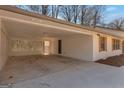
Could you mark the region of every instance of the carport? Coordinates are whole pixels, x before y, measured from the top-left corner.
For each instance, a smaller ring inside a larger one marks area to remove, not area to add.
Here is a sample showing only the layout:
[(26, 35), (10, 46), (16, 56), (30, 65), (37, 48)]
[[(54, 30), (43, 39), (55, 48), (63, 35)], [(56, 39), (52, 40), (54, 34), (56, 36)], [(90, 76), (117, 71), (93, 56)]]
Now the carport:
[[(37, 60), (33, 60), (30, 58), (39, 59), (46, 58), (45, 61), (43, 59), (41, 63), (49, 61), (49, 60), (52, 56), (58, 63), (57, 59), (58, 58), (52, 55), (60, 56), (64, 59), (63, 60), (67, 57), (68, 61), (72, 58), (84, 60), (91, 61), (93, 57), (93, 41), (92, 36), (88, 30), (83, 29), (76, 27), (70, 25), (65, 22), (62, 23), (61, 21), (43, 16), (39, 17), (39, 15), (35, 14), (25, 13), (24, 11), (20, 10), (16, 10), (12, 11), (13, 9), (10, 11), (1, 9), (0, 12), (0, 49), (0, 70), (4, 68), (8, 61), (14, 64), (23, 60), (23, 62), (29, 61), (27, 62), (32, 63), (31, 64)], [(9, 68), (15, 67), (16, 69), (21, 68), (24, 64), (19, 67), (15, 65)], [(29, 64), (24, 66), (28, 66), (25, 68), (30, 68)], [(15, 62), (11, 59), (17, 59), (16, 62)], [(23, 73), (23, 68), (21, 72), (22, 73), (29, 74), (24, 72)], [(8, 78), (12, 78), (11, 74)], [(54, 64), (54, 63), (51, 58), (51, 61)], [(38, 65), (42, 65), (39, 62)], [(60, 66), (61, 68), (61, 64), (59, 64)], [(43, 70), (39, 68), (41, 71)], [(64, 57), (61, 56), (66, 56)], [(25, 59), (26, 56), (26, 60)]]
[(12, 20), (4, 19), (3, 18), (2, 23), (4, 32), (7, 34), (6, 36), (8, 44), (7, 43), (8, 56), (16, 56), (33, 55), (60, 55), (64, 56), (78, 58), (76, 59), (92, 60), (92, 36), (83, 34), (77, 32), (69, 31), (65, 31), (65, 30), (48, 27), (41, 26), (28, 23), (21, 22)]

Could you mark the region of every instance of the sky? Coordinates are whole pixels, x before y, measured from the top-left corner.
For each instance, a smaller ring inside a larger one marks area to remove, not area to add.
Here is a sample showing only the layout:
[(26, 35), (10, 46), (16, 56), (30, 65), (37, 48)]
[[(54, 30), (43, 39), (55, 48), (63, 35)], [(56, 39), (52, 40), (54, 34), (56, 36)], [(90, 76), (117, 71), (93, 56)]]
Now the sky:
[(113, 20), (121, 17), (124, 18), (124, 5), (109, 5), (111, 6), (106, 6), (106, 10), (104, 14), (105, 16), (104, 21), (107, 23), (111, 22)]

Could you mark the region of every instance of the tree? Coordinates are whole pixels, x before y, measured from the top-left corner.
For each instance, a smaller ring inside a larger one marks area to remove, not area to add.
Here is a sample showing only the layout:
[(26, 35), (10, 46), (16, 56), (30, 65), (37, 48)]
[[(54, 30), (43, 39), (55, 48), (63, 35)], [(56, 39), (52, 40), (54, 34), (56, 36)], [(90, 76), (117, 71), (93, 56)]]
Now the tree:
[(60, 7), (62, 6), (58, 5), (51, 5), (51, 11), (50, 15), (54, 18), (58, 18), (59, 13), (60, 11)]
[(72, 16), (73, 12), (72, 7), (71, 5), (65, 5), (67, 6), (63, 5), (61, 8), (62, 19), (63, 17), (66, 21), (71, 22), (72, 22), (73, 18), (73, 14)]
[(49, 11), (49, 6), (47, 5), (30, 5), (28, 6), (29, 10), (30, 10), (37, 13), (45, 15), (48, 15)]
[(113, 29), (122, 30), (124, 29), (124, 19), (123, 18), (119, 18), (117, 19), (116, 19), (109, 23), (108, 26)]
[(92, 6), (90, 10), (92, 10), (92, 16), (93, 14), (92, 19), (92, 24), (94, 28), (95, 28), (98, 23), (99, 25), (103, 17), (103, 14), (105, 10), (105, 6), (99, 5), (94, 5), (93, 8)]
[(80, 23), (82, 25), (86, 25), (96, 27), (97, 25), (101, 25), (102, 27), (103, 22), (102, 24), (103, 15), (104, 17), (105, 6), (99, 5), (91, 5), (93, 6), (86, 5), (88, 6), (84, 5), (26, 5), (28, 6), (24, 5), (26, 6), (17, 6), (19, 7), (29, 11), (29, 10), (34, 12), (38, 12), (37, 13), (45, 15), (50, 16), (54, 18), (60, 18), (65, 20), (69, 22), (72, 22), (78, 24)]
[(77, 23), (80, 12), (80, 8), (79, 5), (74, 5), (72, 6), (72, 10), (73, 22), (76, 23)]
[(44, 15), (48, 15), (49, 11), (49, 6), (47, 5), (43, 5), (41, 6), (42, 8), (42, 14)]
[[(84, 21), (86, 20), (87, 9), (88, 10), (86, 5), (81, 5), (80, 8), (80, 17), (81, 25), (84, 25)], [(86, 22), (85, 21), (85, 23), (86, 23)]]
[(28, 7), (31, 11), (35, 12), (40, 13), (41, 9), (41, 7), (37, 5), (29, 5)]

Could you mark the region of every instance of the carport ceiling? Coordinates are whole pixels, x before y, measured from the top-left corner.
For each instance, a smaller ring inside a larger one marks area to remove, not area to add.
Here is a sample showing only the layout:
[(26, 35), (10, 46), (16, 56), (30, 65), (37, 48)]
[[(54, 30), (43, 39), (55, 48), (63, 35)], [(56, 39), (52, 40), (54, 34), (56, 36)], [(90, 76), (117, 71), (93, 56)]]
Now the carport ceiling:
[(9, 35), (10, 36), (14, 37), (27, 38), (36, 38), (44, 36), (44, 35), (52, 37), (58, 37), (62, 36), (75, 35), (77, 34), (78, 35), (77, 33), (71, 32), (66, 31), (62, 30), (55, 29), (41, 26), (37, 25), (35, 25), (27, 23), (20, 22), (12, 20), (8, 20), (4, 19), (2, 20), (4, 27), (5, 25), (5, 28), (7, 31)]

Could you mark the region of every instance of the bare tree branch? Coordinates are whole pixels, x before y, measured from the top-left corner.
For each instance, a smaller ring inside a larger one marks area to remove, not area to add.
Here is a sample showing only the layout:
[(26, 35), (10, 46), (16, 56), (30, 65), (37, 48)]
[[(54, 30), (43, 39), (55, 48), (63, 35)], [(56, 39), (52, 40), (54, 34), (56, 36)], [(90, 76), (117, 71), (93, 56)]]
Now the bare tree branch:
[(61, 8), (61, 12), (62, 16), (66, 21), (71, 22), (72, 22), (73, 18), (73, 14), (72, 16), (73, 12), (71, 4), (70, 6), (68, 5), (64, 6), (64, 4)]
[(80, 17), (81, 25), (84, 25), (84, 22), (86, 18), (87, 10), (87, 6), (85, 5), (81, 5), (80, 8)]
[(92, 19), (92, 24), (94, 28), (95, 28), (97, 24), (100, 24), (102, 17), (103, 19), (103, 14), (105, 10), (105, 6), (99, 5), (94, 5), (94, 6), (90, 8), (93, 8), (89, 10), (92, 10), (92, 16), (93, 14)]
[(108, 26), (113, 29), (122, 30), (124, 29), (124, 19), (123, 18), (119, 18), (117, 19), (116, 19), (109, 23)]
[(80, 8), (79, 5), (74, 5), (72, 6), (72, 10), (73, 22), (76, 23), (77, 23), (80, 12)]

